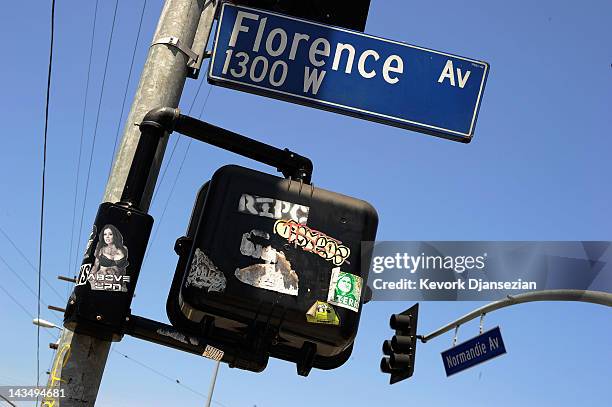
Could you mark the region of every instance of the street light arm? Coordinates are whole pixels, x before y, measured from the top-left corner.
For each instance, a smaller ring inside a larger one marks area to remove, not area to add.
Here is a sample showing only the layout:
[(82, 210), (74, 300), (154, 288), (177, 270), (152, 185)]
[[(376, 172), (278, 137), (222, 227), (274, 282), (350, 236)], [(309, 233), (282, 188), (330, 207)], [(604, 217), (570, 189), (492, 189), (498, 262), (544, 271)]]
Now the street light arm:
[(513, 305), (529, 302), (540, 301), (574, 301), (585, 302), (608, 306), (612, 306), (612, 294), (606, 292), (578, 290), (545, 290), (515, 295), (509, 295), (505, 298), (488, 304), (473, 311), (457, 319), (433, 332), (428, 335), (420, 335), (419, 339), (424, 343), (465, 323), (484, 314)]

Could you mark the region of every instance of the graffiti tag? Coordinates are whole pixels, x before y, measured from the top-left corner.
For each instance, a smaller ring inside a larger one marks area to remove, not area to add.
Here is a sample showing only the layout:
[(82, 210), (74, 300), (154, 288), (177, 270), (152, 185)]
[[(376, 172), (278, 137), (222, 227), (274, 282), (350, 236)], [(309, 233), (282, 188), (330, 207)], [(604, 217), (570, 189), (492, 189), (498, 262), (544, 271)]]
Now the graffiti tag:
[(327, 235), (319, 231), (314, 230), (303, 224), (298, 223), (292, 220), (277, 220), (274, 226), (274, 232), (297, 246), (301, 247), (304, 251), (313, 252), (326, 260), (331, 262), (336, 266), (342, 265), (350, 255), (350, 249), (346, 246), (341, 244), (342, 242)]
[(274, 219), (290, 219), (303, 224), (307, 223), (309, 208), (310, 207), (289, 202), (276, 199), (247, 194), (242, 194), (240, 199), (238, 208), (239, 212)]

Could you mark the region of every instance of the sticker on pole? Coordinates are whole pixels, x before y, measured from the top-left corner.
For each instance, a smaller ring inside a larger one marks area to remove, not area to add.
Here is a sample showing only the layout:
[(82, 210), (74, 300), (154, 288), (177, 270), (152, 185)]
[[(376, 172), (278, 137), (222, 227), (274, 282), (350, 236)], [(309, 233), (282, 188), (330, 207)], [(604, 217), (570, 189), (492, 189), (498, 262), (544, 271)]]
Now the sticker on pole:
[(362, 278), (352, 274), (340, 271), (340, 267), (332, 268), (332, 274), (328, 294), (328, 303), (352, 310), (356, 312), (359, 310), (362, 287)]

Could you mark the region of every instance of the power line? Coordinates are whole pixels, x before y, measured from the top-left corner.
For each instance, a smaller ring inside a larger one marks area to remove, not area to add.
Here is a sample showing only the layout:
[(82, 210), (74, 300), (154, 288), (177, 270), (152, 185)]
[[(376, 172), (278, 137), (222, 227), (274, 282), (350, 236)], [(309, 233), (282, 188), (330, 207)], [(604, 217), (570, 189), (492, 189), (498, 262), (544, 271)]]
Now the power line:
[[(171, 187), (170, 192), (166, 201), (164, 205), (160, 219), (157, 224), (156, 232), (152, 238), (150, 247), (152, 247), (163, 220), (165, 213), (170, 201), (174, 191), (174, 189), (179, 179), (185, 162), (191, 145), (193, 140), (190, 137), (178, 170)], [(212, 90), (212, 86), (210, 86), (202, 108), (198, 117), (201, 118), (205, 109), (208, 100)]]
[[(38, 258), (38, 284), (37, 307), (37, 315), (39, 319), (40, 317), (42, 262), (43, 238), (44, 215), (45, 195), (45, 182), (47, 154), (47, 142), (49, 115), (49, 107), (51, 83), (53, 51), (54, 33), (55, 7), (55, 0), (51, 1), (51, 25), (49, 54), (48, 71), (46, 95), (45, 110), (45, 121), (44, 130), (43, 153), (42, 178), (41, 195), (40, 218), (39, 249)], [(40, 365), (40, 326), (37, 326), (37, 386), (39, 385)]]
[[(173, 193), (179, 176), (187, 156), (192, 140), (190, 139), (180, 164), (178, 173), (173, 182), (167, 199), (164, 205), (160, 219), (157, 223), (153, 232), (149, 247), (152, 248), (158, 234), (163, 219), (171, 197)], [(152, 200), (153, 203), (160, 188), (173, 157), (179, 141), (182, 137), (181, 135), (177, 135), (169, 158), (160, 178), (159, 187), (155, 189)], [(196, 93), (191, 103), (187, 114), (190, 115), (200, 91), (201, 88), (204, 81), (201, 81), (198, 86)], [(210, 86), (206, 95), (203, 107), (200, 113), (200, 117), (202, 116), (204, 108), (209, 98), (213, 86)], [(148, 255), (151, 250), (147, 250), (143, 262), (143, 267), (148, 259)]]
[[(181, 138), (181, 134), (177, 134), (170, 156), (164, 169), (162, 172), (160, 179), (158, 183), (160, 187), (164, 180), (166, 173), (174, 155), (176, 148), (178, 143)], [(190, 115), (201, 89), (202, 85), (205, 82), (202, 80), (199, 84), (195, 95), (191, 102), (189, 109), (187, 114)], [(160, 188), (157, 188), (154, 192), (152, 199), (152, 202), (154, 202), (158, 192)], [(207, 101), (208, 95), (210, 94), (210, 90), (212, 87), (209, 88), (209, 93), (206, 98)]]
[(73, 272), (74, 268), (72, 264), (73, 258), (74, 235), (75, 227), (76, 213), (78, 190), (80, 174), (80, 170), (84, 137), (85, 117), (86, 117), (87, 103), (89, 91), (90, 78), (92, 63), (94, 41), (98, 7), (99, 0), (96, 0), (91, 35), (89, 58), (86, 82), (81, 124), (81, 129), (79, 149), (75, 182), (73, 209), (70, 249), (68, 263), (69, 273)]
[(133, 362), (165, 379), (174, 383), (200, 396), (205, 398), (206, 395), (196, 390), (189, 386), (182, 383), (178, 378), (174, 378), (169, 376), (158, 370), (123, 353), (112, 348), (112, 352), (114, 352)]
[[(5, 288), (1, 285), (0, 286), (0, 290), (2, 290), (6, 295), (9, 298), (26, 314), (29, 318), (34, 319), (34, 315), (20, 302)], [(48, 334), (56, 340), (58, 339), (58, 337), (53, 335), (48, 329), (49, 328), (43, 328)]]
[[(37, 273), (37, 268), (27, 257), (23, 252), (15, 243), (5, 231), (0, 227), (0, 232), (9, 242), (13, 247), (20, 255), (30, 266), (33, 271)], [(65, 299), (51, 284), (43, 275), (42, 278), (47, 285), (61, 300)]]
[(92, 142), (89, 159), (88, 169), (86, 179), (84, 196), (79, 227), (79, 241), (81, 241), (84, 215), (86, 205), (93, 158), (93, 154), (95, 149), (95, 145), (102, 102), (105, 86), (108, 64), (115, 26), (118, 4), (118, 0), (116, 0), (114, 10), (112, 23), (106, 55), (101, 88), (98, 104)]
[[(38, 294), (37, 293), (17, 272), (8, 264), (4, 258), (0, 255), (0, 260), (12, 274), (14, 274), (20, 281), (28, 290), (34, 297), (38, 298)], [(46, 305), (41, 299), (41, 303), (47, 307), (47, 303)]]
[(140, 36), (141, 30), (145, 9), (147, 4), (147, 0), (144, 0), (140, 16), (140, 19), (137, 31), (136, 39), (134, 44), (128, 76), (123, 97), (122, 105), (120, 114), (118, 119), (115, 139), (109, 169), (108, 177), (110, 178), (110, 174), (112, 169), (112, 162), (114, 158), (119, 137), (121, 120), (123, 116), (124, 111), (130, 82), (132, 74), (136, 51)]

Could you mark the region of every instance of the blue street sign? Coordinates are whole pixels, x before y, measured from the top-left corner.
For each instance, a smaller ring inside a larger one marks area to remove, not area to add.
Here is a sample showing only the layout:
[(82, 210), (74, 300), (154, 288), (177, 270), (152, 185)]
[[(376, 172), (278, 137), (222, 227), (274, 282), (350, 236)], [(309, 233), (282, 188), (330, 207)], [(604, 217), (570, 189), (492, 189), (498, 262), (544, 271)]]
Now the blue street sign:
[(441, 353), (447, 377), (449, 376), (506, 353), (506, 351), (499, 327), (496, 327), (469, 340), (453, 347)]
[(224, 3), (221, 12), (208, 77), (211, 83), (396, 126), (464, 142), (471, 141), (489, 68), (487, 63), (352, 31), (270, 12)]

